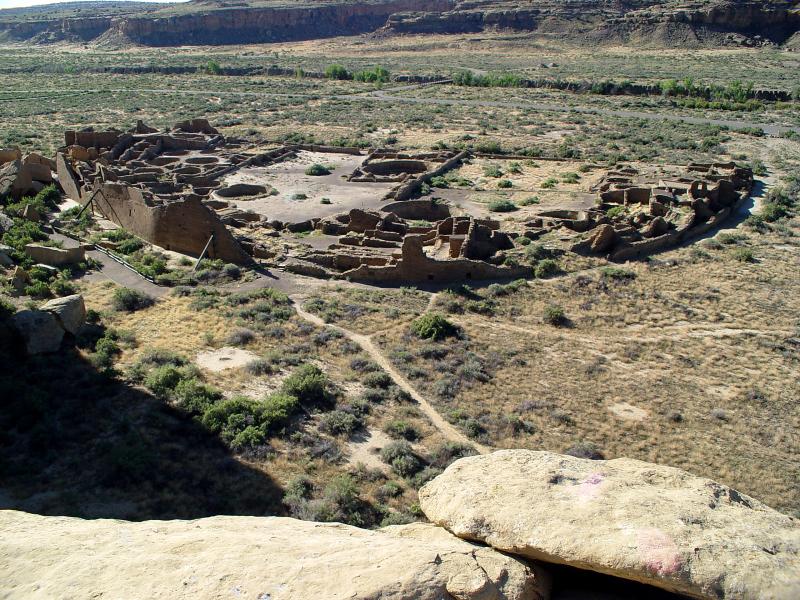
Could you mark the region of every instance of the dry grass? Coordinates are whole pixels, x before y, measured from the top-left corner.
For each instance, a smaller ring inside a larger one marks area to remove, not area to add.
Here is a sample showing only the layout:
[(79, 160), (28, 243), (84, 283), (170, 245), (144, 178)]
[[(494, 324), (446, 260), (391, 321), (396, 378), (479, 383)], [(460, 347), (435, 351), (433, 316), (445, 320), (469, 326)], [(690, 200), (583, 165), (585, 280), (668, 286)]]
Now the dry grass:
[[(627, 282), (614, 281), (596, 272), (545, 282), (534, 282), (512, 295), (496, 298), (495, 316), (487, 317), (469, 313), (449, 317), (463, 327), (469, 350), (491, 365), (489, 382), (464, 384), (453, 398), (431, 395), (441, 413), (474, 418), (485, 431), (481, 436), (492, 445), (564, 451), (579, 441), (595, 442), (608, 458), (624, 456), (680, 467), (727, 483), (782, 510), (796, 514), (800, 503), (796, 482), (800, 474), (800, 423), (797, 338), (800, 283), (796, 276), (797, 239), (751, 234), (742, 244), (751, 244), (759, 262), (750, 265), (730, 259), (728, 247), (711, 251), (703, 258), (691, 247), (660, 256), (652, 265), (634, 265), (635, 279)], [(388, 353), (402, 348), (417, 355), (412, 366), (420, 371), (418, 386), (435, 391), (443, 376), (443, 364), (458, 357), (457, 343), (441, 343), (451, 354), (440, 361), (418, 357), (425, 344), (397, 329), (377, 338)], [(561, 305), (570, 321), (570, 327), (557, 328), (543, 322), (546, 306)]]

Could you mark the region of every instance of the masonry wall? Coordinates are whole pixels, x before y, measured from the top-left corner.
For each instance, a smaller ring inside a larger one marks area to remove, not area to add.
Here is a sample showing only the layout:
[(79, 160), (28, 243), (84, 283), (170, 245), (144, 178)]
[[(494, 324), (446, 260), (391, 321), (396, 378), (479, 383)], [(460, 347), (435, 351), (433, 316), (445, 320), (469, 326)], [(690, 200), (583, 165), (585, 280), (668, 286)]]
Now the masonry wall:
[(225, 261), (240, 264), (252, 261), (215, 213), (198, 199), (189, 199), (161, 204), (153, 204), (144, 197), (140, 189), (114, 183), (97, 183), (94, 187), (94, 207), (107, 218), (145, 240), (166, 249), (198, 257), (213, 233), (214, 239), (208, 251), (208, 258), (219, 258)]

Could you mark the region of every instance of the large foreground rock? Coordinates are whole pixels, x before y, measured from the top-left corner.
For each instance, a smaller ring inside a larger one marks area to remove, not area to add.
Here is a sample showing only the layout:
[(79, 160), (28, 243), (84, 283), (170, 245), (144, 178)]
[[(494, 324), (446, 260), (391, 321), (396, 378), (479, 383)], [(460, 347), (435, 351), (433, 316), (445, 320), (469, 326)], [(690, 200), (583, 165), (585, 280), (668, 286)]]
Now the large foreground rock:
[(507, 450), (458, 460), (420, 490), (420, 505), (430, 520), (467, 539), (484, 541), (494, 548), (538, 560), (565, 564), (646, 583), (699, 598), (800, 599), (800, 526), (797, 521), (723, 485), (676, 469), (629, 459), (594, 461), (545, 452)]
[(69, 333), (76, 335), (85, 322), (86, 316), (86, 310), (83, 297), (78, 294), (68, 296), (54, 299), (44, 304), (40, 309), (54, 315), (64, 330)]
[(27, 354), (32, 355), (44, 353), (50, 353), (58, 351), (64, 336), (64, 330), (54, 315), (49, 312), (37, 310), (22, 310), (13, 315), (12, 324), (19, 334), (24, 342)]
[(368, 531), (338, 524), (322, 524), (277, 517), (215, 517), (191, 521), (167, 521), (131, 522), (38, 516), (15, 511), (0, 511), (0, 576), (4, 598), (126, 598), (132, 600), (152, 598), (227, 598), (284, 600), (323, 599), (442, 600), (446, 598), (485, 600), (537, 600), (532, 572), (520, 562), (490, 550), (475, 551), (475, 547), (456, 540), (426, 539), (424, 533), (406, 536), (393, 532)]

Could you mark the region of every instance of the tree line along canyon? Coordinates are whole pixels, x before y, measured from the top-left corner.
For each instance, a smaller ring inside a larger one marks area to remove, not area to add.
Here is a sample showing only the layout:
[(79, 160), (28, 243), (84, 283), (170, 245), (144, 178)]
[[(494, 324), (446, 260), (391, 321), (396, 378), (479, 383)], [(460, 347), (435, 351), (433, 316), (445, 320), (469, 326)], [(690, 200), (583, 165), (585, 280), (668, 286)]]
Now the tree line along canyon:
[(625, 599), (794, 599), (800, 597), (800, 7), (795, 0), (191, 0), (186, 2), (80, 1), (28, 6), (21, 0), (0, 17), (0, 598), (161, 598), (507, 600)]

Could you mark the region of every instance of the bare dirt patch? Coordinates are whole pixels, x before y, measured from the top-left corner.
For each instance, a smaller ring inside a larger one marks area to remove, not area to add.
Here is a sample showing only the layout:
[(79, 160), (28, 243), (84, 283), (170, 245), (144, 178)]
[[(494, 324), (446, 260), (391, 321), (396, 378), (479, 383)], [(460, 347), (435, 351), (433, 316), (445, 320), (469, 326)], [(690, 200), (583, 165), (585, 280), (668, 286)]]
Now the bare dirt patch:
[(258, 357), (257, 355), (249, 351), (243, 349), (226, 346), (215, 350), (204, 351), (197, 355), (196, 362), (200, 367), (214, 372), (243, 367)]

